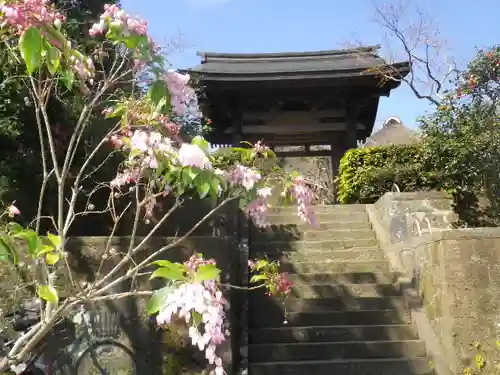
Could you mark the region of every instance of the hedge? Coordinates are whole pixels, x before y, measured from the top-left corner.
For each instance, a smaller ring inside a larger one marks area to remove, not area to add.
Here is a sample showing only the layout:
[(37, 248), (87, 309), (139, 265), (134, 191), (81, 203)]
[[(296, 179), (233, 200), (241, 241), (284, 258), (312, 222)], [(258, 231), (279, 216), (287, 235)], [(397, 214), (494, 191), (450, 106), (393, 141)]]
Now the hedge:
[(402, 191), (411, 191), (430, 190), (439, 186), (439, 177), (432, 173), (426, 172), (423, 166), (423, 154), (419, 145), (393, 145), (389, 146), (367, 147), (349, 150), (340, 161), (339, 173), (337, 181), (339, 202), (344, 204), (353, 203), (373, 203), (385, 193), (391, 190), (394, 183), (398, 185)]

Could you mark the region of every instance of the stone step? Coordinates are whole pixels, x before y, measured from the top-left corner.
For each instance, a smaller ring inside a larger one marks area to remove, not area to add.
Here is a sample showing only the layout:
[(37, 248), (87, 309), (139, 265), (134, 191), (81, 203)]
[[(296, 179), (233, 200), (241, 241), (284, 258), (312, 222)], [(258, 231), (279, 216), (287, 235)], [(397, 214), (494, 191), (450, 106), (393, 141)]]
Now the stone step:
[(309, 299), (318, 298), (345, 298), (368, 297), (378, 297), (401, 296), (402, 294), (400, 288), (393, 284), (312, 284), (297, 284), (292, 287), (291, 295), (293, 297)]
[(375, 232), (371, 229), (361, 229), (359, 230), (334, 230), (320, 231), (308, 230), (304, 232), (290, 233), (292, 232), (272, 232), (268, 231), (258, 232), (253, 232), (250, 237), (252, 241), (295, 241), (304, 240), (309, 241), (332, 240), (345, 240), (376, 239)]
[(250, 241), (250, 250), (252, 254), (261, 254), (277, 252), (291, 252), (293, 251), (298, 252), (310, 250), (343, 250), (355, 248), (365, 248), (370, 247), (374, 248), (379, 246), (377, 238), (371, 238), (364, 239), (338, 240), (296, 241), (256, 241), (254, 240)]
[(325, 375), (343, 374), (354, 375), (432, 375), (433, 371), (431, 367), (431, 358), (421, 357), (419, 358), (402, 358), (380, 359), (357, 359), (318, 361), (292, 361), (252, 363), (249, 366), (249, 374), (256, 375), (306, 375), (304, 374)]
[(294, 312), (317, 312), (340, 311), (371, 310), (405, 309), (405, 301), (403, 297), (359, 297), (331, 298), (302, 298), (288, 297), (283, 300), (276, 299), (268, 296), (263, 296), (255, 297), (251, 296), (249, 299), (251, 309), (254, 303), (264, 307), (267, 305), (271, 308), (279, 307), (281, 311)]
[(267, 259), (285, 261), (289, 260), (293, 262), (316, 261), (347, 261), (351, 260), (366, 261), (371, 261), (376, 260), (381, 261), (386, 259), (386, 257), (382, 250), (376, 247), (368, 247), (364, 248), (341, 249), (323, 250), (317, 250), (313, 249), (301, 251), (279, 252), (274, 252), (270, 251), (266, 252)]
[[(361, 222), (369, 224), (370, 222), (369, 217), (366, 212), (355, 212), (335, 211), (337, 212), (326, 213), (322, 213), (314, 212), (318, 223), (330, 223), (353, 222)], [(276, 212), (267, 214), (267, 222), (274, 224), (290, 224), (303, 225), (309, 227), (311, 226), (304, 223), (302, 219), (297, 216), (296, 211), (292, 213), (288, 212), (282, 213), (278, 213)]]
[(406, 340), (413, 340), (417, 338), (416, 334), (410, 325), (402, 324), (404, 325), (367, 325), (325, 326), (313, 326), (291, 327), (286, 326), (277, 328), (267, 328), (250, 330), (249, 335), (249, 342), (253, 344), (292, 343), (297, 342), (340, 342), (366, 340), (371, 341)]
[(284, 262), (281, 263), (281, 271), (291, 273), (347, 273), (360, 272), (364, 273), (368, 272), (385, 273), (390, 273), (390, 267), (388, 261), (348, 261), (344, 262), (340, 261), (303, 262)]
[(252, 227), (252, 233), (287, 233), (298, 234), (306, 232), (315, 232), (335, 230), (372, 230), (372, 226), (369, 222), (361, 221), (356, 221), (348, 220), (350, 221), (326, 222), (320, 222), (316, 227), (309, 224), (276, 224), (270, 221), (271, 225), (264, 227)]
[(368, 323), (375, 325), (396, 324), (409, 324), (411, 319), (408, 311), (388, 310), (370, 310), (348, 311), (307, 312), (287, 312), (286, 316), (278, 309), (273, 310), (267, 309), (249, 308), (249, 325), (253, 328), (264, 328), (279, 327), (284, 325), (295, 326), (302, 326), (349, 325), (364, 325)]
[[(353, 213), (366, 213), (366, 206), (362, 204), (351, 204), (347, 205), (314, 205), (312, 208), (315, 214)], [(297, 211), (297, 206), (277, 206), (269, 209), (268, 211), (270, 215), (279, 214), (285, 214), (296, 215)]]
[(354, 272), (348, 273), (342, 272), (344, 273), (298, 273), (288, 274), (288, 279), (294, 284), (323, 283), (340, 284), (344, 283), (351, 284), (358, 284), (387, 283), (391, 284), (396, 282), (400, 275), (396, 272)]
[(248, 349), (249, 361), (254, 362), (283, 361), (294, 361), (348, 359), (360, 358), (364, 359), (373, 358), (396, 358), (407, 357), (414, 358), (427, 356), (424, 343), (419, 340), (410, 340), (408, 341), (361, 341), (339, 342), (320, 342), (277, 344), (266, 344), (250, 345)]

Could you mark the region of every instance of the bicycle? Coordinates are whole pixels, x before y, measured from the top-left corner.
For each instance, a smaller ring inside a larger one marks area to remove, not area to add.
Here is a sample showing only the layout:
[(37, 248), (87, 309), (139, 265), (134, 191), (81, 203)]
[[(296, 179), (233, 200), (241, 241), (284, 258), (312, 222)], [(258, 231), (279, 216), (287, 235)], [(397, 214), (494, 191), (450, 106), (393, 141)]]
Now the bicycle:
[[(72, 343), (64, 346), (62, 350), (55, 348), (48, 348), (56, 350), (52, 353), (48, 353), (47, 347), (48, 341), (37, 350), (28, 363), (25, 369), (18, 373), (24, 375), (137, 375), (137, 367), (134, 353), (125, 345), (112, 337), (96, 337), (92, 334), (100, 322), (100, 316), (91, 311), (86, 310), (84, 306), (80, 304), (79, 311), (73, 316), (72, 323), (66, 328), (80, 327), (80, 333), (73, 341), (71, 336)], [(61, 341), (59, 336), (65, 332), (61, 324), (58, 324), (59, 332), (52, 337), (56, 336), (55, 345)], [(32, 322), (31, 326), (37, 323)], [(10, 345), (14, 343), (13, 339)]]

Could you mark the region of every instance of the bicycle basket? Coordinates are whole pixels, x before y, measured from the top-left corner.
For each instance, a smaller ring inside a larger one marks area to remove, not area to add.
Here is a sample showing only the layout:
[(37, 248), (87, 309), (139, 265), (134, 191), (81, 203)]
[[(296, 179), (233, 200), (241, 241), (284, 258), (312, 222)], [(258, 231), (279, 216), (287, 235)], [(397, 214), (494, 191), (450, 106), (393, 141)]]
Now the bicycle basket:
[(93, 306), (92, 310), (86, 312), (90, 314), (90, 325), (93, 335), (99, 338), (118, 338), (121, 334), (121, 327), (120, 316), (118, 313), (110, 311), (109, 309), (104, 306)]

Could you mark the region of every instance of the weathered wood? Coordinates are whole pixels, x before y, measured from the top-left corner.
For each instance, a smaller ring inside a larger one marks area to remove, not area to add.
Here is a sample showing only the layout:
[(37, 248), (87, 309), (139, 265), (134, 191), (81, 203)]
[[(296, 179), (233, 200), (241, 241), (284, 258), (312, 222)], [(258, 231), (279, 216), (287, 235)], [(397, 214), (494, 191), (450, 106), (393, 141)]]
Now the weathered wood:
[(304, 151), (281, 151), (275, 152), (278, 157), (323, 157), (328, 156), (328, 157), (332, 155), (332, 151), (328, 150), (306, 151), (308, 150)]
[(356, 148), (357, 146), (357, 120), (359, 112), (359, 106), (355, 103), (354, 103), (349, 99), (347, 106), (346, 126), (345, 137), (345, 144), (347, 149)]

